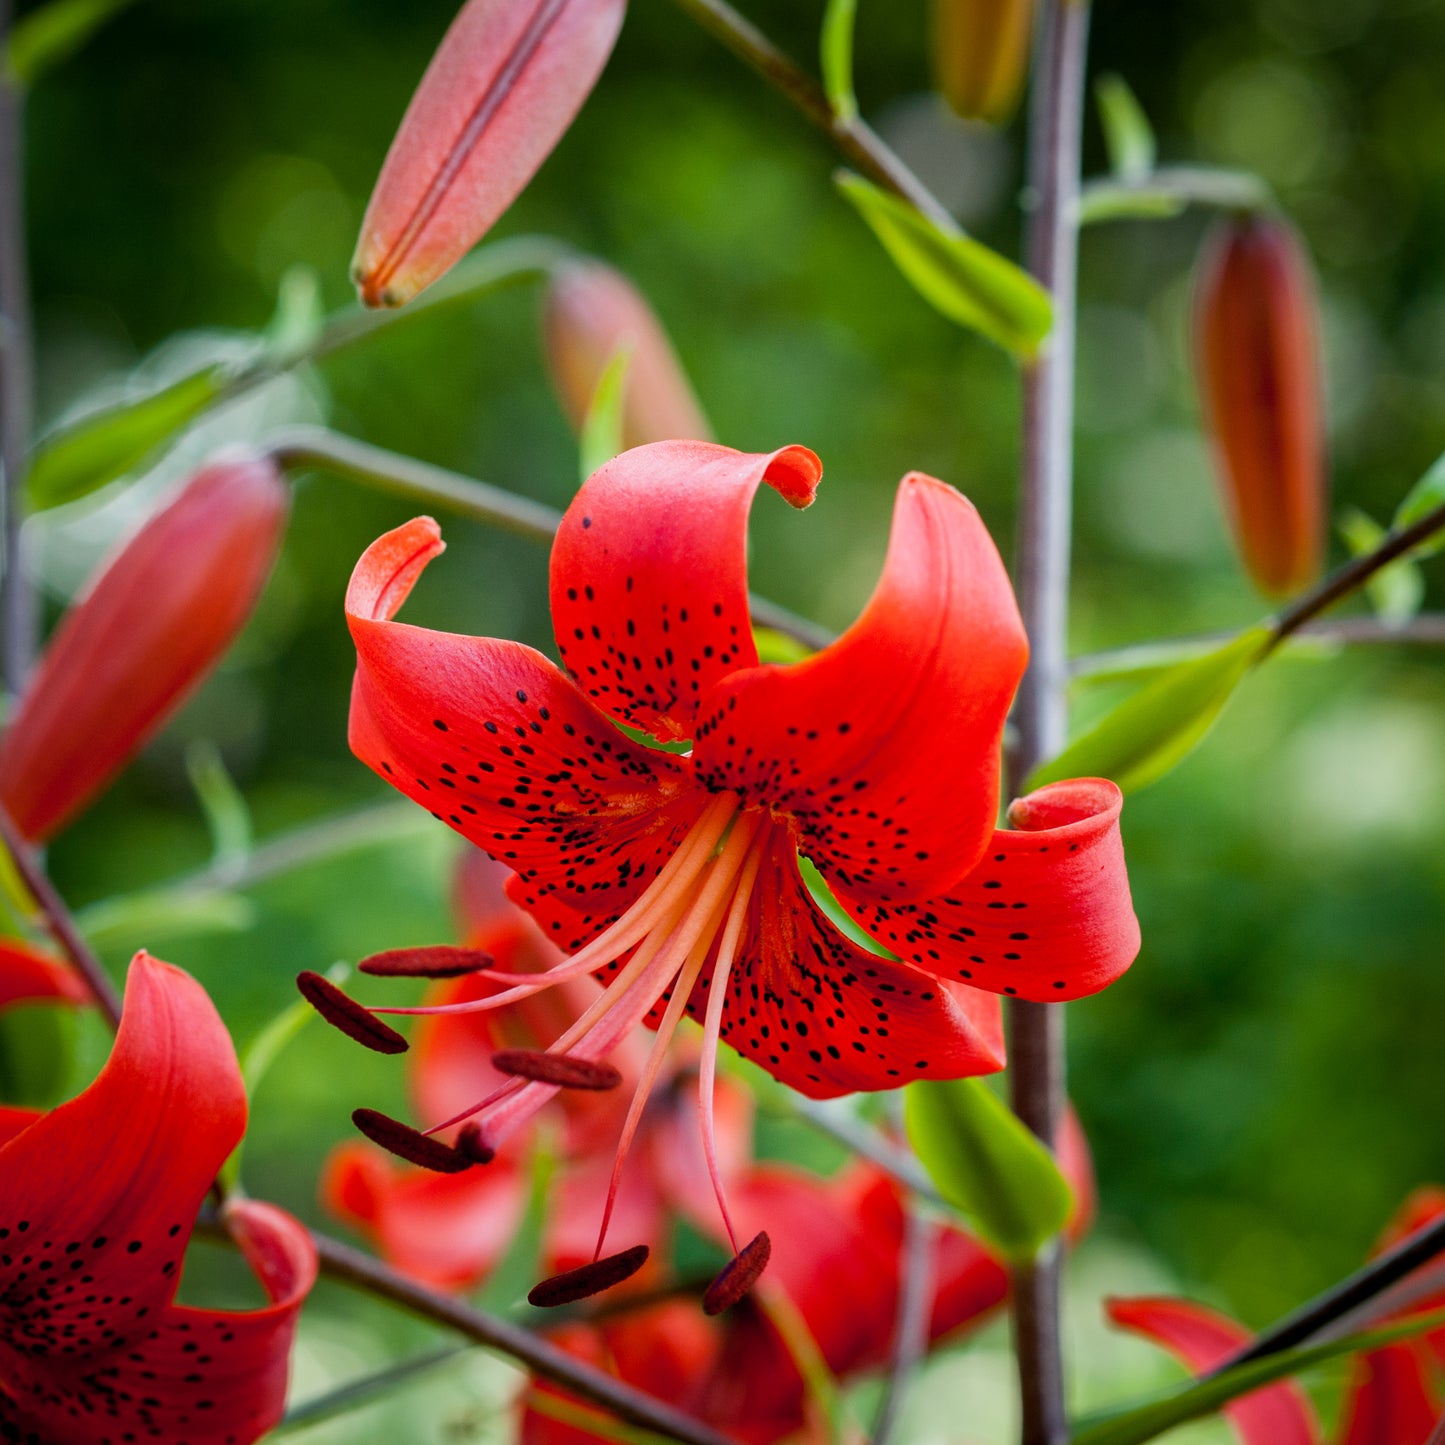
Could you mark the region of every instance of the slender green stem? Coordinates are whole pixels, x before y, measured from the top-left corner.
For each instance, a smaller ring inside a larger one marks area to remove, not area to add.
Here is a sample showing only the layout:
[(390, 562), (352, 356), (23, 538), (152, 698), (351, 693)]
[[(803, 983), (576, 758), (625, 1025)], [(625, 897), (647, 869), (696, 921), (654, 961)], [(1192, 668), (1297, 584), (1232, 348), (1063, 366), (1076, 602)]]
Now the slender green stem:
[[(553, 508), (489, 484), (319, 428), (307, 427), (287, 431), (271, 439), (266, 451), (285, 470), (319, 469), (424, 505), (436, 505), (463, 516), (537, 541), (550, 542), (563, 515)], [(751, 596), (753, 620), (817, 649), (833, 639), (832, 633), (763, 598)]]
[(1258, 210), (1271, 204), (1271, 193), (1267, 185), (1252, 173), (1202, 167), (1161, 167), (1139, 177), (1104, 176), (1089, 181), (1081, 186), (1077, 209), (1079, 223), (1085, 225), (1099, 221), (1145, 215), (1171, 216), (1194, 204), (1229, 210)]
[[(1023, 458), (1016, 585), (1032, 654), (1012, 716), (1017, 737), (1009, 768), (1014, 792), (1039, 762), (1057, 753), (1065, 742), (1067, 719), (1067, 642), (1072, 496), (1072, 447), (1079, 177), (1089, 8), (1085, 0), (1046, 0), (1035, 61), (1027, 179), (1035, 204), (1029, 217), (1025, 249), (1029, 270), (1052, 293), (1054, 324), (1045, 349), (1024, 373)], [(1057, 1241), (1013, 1273), (1012, 1311), (1019, 1378), (1022, 1445), (1059, 1445), (1067, 1439), (1061, 1336), (1061, 1251)], [(1063, 1107), (1065, 1064), (1062, 1006), (1010, 1001), (1011, 1100), (1017, 1115), (1052, 1148)]]

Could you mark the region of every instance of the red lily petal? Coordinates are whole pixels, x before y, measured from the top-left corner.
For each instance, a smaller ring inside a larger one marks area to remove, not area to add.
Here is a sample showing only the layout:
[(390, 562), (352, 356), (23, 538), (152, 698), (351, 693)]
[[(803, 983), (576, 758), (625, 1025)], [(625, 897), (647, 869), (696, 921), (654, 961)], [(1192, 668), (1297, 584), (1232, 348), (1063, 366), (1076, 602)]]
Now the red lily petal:
[(1056, 1145), (1057, 1161), (1061, 1172), (1070, 1185), (1073, 1195), (1073, 1205), (1064, 1230), (1071, 1243), (1077, 1244), (1090, 1232), (1097, 1213), (1097, 1190), (1092, 1155), (1085, 1132), (1072, 1104), (1067, 1104), (1061, 1120)]
[(212, 667), (248, 619), (276, 554), (288, 510), (288, 492), (270, 460), (248, 458), (215, 464), (199, 472), (176, 497), (118, 551), (60, 623), (15, 713), (0, 747), (0, 798), (27, 839), (46, 839), (80, 810), (147, 741)]
[[(1113, 1324), (1142, 1335), (1175, 1355), (1196, 1375), (1209, 1370), (1251, 1339), (1250, 1331), (1215, 1311), (1186, 1300), (1158, 1297), (1107, 1300), (1104, 1307)], [(1222, 1413), (1230, 1420), (1243, 1445), (1318, 1445), (1322, 1437), (1313, 1408), (1299, 1386), (1287, 1381), (1253, 1391), (1223, 1408)]]
[(8, 1143), (44, 1116), (44, 1111), (14, 1106), (0, 1105), (0, 1147)]
[[(912, 1079), (961, 1077), (998, 1071), (1005, 1061), (1000, 1008), (994, 996), (930, 977), (909, 966), (869, 953), (844, 937), (814, 903), (790, 854), (773, 849), (760, 870), (746, 937), (728, 979), (729, 998), (720, 1036), (738, 1052), (760, 1064), (777, 1079), (811, 1098), (825, 1098), (856, 1091), (893, 1088)], [(706, 991), (700, 987), (688, 1008), (699, 1019), (705, 1010)]]
[(624, 16), (625, 0), (468, 0), (452, 23), (414, 95), (390, 149), (364, 218), (352, 272), (367, 306), (400, 306), (454, 265), (510, 205), (561, 138), (595, 84), (613, 47)]
[(700, 803), (686, 792), (686, 773), (670, 756), (630, 742), (542, 655), (517, 643), (436, 632), (390, 621), (425, 566), (442, 548), (439, 530), (430, 518), (419, 518), (383, 536), (362, 554), (347, 590), (347, 617), (359, 658), (351, 702), (350, 743), (356, 755), (413, 800), (544, 890), (582, 907), (626, 905), (638, 895), (676, 848)]
[(589, 696), (619, 720), (669, 741), (692, 736), (700, 697), (718, 680), (757, 663), (747, 598), (746, 533), (748, 514), (757, 488), (766, 481), (796, 508), (810, 504), (823, 469), (816, 455), (799, 445), (755, 456), (699, 441), (669, 441), (636, 448), (604, 465), (585, 482), (562, 520), (550, 558), (551, 611), (560, 656)]
[(971, 504), (946, 484), (914, 473), (899, 488), (884, 573), (863, 615), (836, 643), (797, 665), (759, 667), (727, 677), (705, 698), (695, 735), (698, 775), (709, 787), (737, 789), (746, 799), (790, 814), (800, 822), (799, 845), (841, 893), (862, 904), (929, 898), (944, 891), (979, 862), (997, 818), (998, 752), (1007, 709), (1025, 664), (1028, 649), (1012, 592), (996, 548)]
[[(580, 1155), (567, 1165), (554, 1185), (543, 1241), (543, 1270), (549, 1274), (568, 1272), (594, 1259), (603, 1205), (608, 1196), (613, 1166), (612, 1147), (626, 1107), (615, 1112), (613, 1137), (600, 1152)], [(662, 1274), (667, 1239), (665, 1211), (655, 1178), (648, 1169), (636, 1167), (623, 1170), (613, 1202), (608, 1229), (609, 1239), (651, 1246), (650, 1262), (629, 1281), (629, 1288), (652, 1286)]]
[(1397, 1344), (1356, 1357), (1344, 1402), (1339, 1433), (1340, 1445), (1426, 1445), (1441, 1412), (1425, 1361), (1410, 1344)]
[(614, 356), (623, 351), (628, 357), (621, 421), (623, 445), (628, 448), (673, 438), (709, 439), (711, 431), (668, 337), (653, 311), (628, 278), (610, 266), (590, 260), (562, 262), (551, 271), (545, 298), (544, 325), (547, 358), (554, 387), (574, 429), (580, 432), (603, 374)]
[(320, 1187), (323, 1203), (334, 1214), (365, 1234), (385, 1261), (407, 1276), (445, 1290), (468, 1290), (483, 1281), (509, 1247), (525, 1212), (529, 1184), (512, 1160), (501, 1157), (484, 1168), (451, 1175), (395, 1166), (378, 1151), (362, 1143), (345, 1143), (332, 1150), (324, 1167)]
[(89, 995), (84, 983), (72, 968), (42, 951), (15, 940), (2, 940), (0, 944), (0, 1009), (16, 1003), (39, 1001), (53, 1001), (79, 1005), (88, 1002)]
[[(653, 1106), (666, 1108), (649, 1136), (649, 1161), (667, 1204), (701, 1233), (727, 1246), (727, 1239), (704, 1152), (696, 1105), (697, 1087), (693, 1071), (680, 1072), (664, 1100)], [(725, 1075), (716, 1078), (713, 1100), (715, 1137), (720, 1177), (729, 1196), (741, 1180), (753, 1156), (753, 1096), (749, 1090)]]
[(1009, 815), (1013, 828), (996, 830), (980, 865), (940, 896), (898, 905), (862, 905), (842, 894), (839, 898), (863, 927), (883, 945), (933, 974), (961, 979), (975, 987), (1039, 1001), (1066, 1001), (1099, 991), (1124, 972), (1137, 954), (1140, 936), (1131, 901), (1119, 827), (1122, 796), (1114, 783), (1101, 779), (1074, 779), (1046, 786), (1012, 804)]
[[(92, 1445), (98, 1415), (115, 1434), (192, 1445), (252, 1442), (278, 1422), (284, 1407), (286, 1364), (297, 1311), (316, 1274), (316, 1255), (303, 1226), (268, 1205), (242, 1204), (227, 1218), (273, 1301), (265, 1310), (238, 1313), (181, 1308), (171, 1304), (195, 1210), (244, 1127), (246, 1108), (241, 1076), (228, 1035), (203, 989), (185, 974), (142, 953), (131, 964), (121, 1024), (111, 1056), (92, 1087), (21, 1132), (0, 1150), (0, 1229), (6, 1242), (0, 1279), (8, 1320), (0, 1356), (10, 1420), (25, 1438), (42, 1438), (57, 1445)], [(64, 1352), (46, 1348), (63, 1338)]]

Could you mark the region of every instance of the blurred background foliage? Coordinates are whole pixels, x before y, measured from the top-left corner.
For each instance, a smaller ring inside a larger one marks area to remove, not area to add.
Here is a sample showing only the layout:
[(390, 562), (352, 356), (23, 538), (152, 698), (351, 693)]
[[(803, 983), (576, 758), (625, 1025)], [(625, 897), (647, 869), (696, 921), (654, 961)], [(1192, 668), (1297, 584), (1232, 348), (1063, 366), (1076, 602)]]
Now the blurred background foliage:
[[(1096, 1150), (1103, 1216), (1079, 1272), (1170, 1281), (1260, 1325), (1353, 1267), (1411, 1186), (1445, 1177), (1439, 1020), (1445, 1017), (1445, 659), (1428, 651), (1378, 647), (1322, 659), (1280, 660), (1251, 680), (1202, 750), (1127, 807), (1124, 826), (1145, 951), (1122, 983), (1070, 1010), (1071, 1090)], [(1003, 353), (941, 320), (910, 290), (830, 183), (834, 155), (783, 103), (662, 0), (635, 0), (617, 52), (579, 121), (496, 233), (548, 232), (614, 263), (638, 281), (668, 326), (721, 440), (754, 451), (801, 440), (823, 455), (827, 481), (808, 515), (763, 498), (752, 530), (754, 587), (827, 625), (846, 625), (877, 575), (896, 478), (919, 467), (967, 491), (1009, 555), (1018, 447), (1018, 371)], [(28, 110), (30, 228), (43, 425), (142, 366), (153, 377), (240, 346), (269, 322), (283, 278), (310, 267), (328, 310), (350, 303), (347, 264), (364, 203), (400, 114), (454, 5), (363, 0), (146, 0), (124, 12), (34, 94)], [(1260, 171), (1303, 231), (1322, 276), (1335, 499), (1383, 518), (1445, 444), (1445, 9), (1426, 0), (1101, 0), (1093, 29), (1093, 69), (1124, 74), (1158, 129), (1163, 162), (1202, 160)], [(1207, 216), (1194, 210), (1176, 221), (1098, 225), (1082, 241), (1075, 650), (1243, 624), (1262, 612), (1236, 567), (1218, 514), (1187, 367), (1188, 274)], [(78, 907), (162, 884), (206, 865), (208, 835), (183, 765), (189, 742), (217, 743), (266, 834), (391, 796), (345, 749), (351, 651), (340, 616), (344, 581), (365, 544), (411, 509), (320, 475), (301, 480), (283, 559), (257, 618), (223, 670), (111, 794), (52, 848), (53, 874)], [(409, 323), (219, 413), (181, 453), (310, 419), (561, 506), (576, 483), (576, 452), (541, 366), (535, 289), (522, 287)], [(103, 935), (114, 964), (145, 942), (202, 978), (242, 1044), (293, 997), (294, 973), (389, 946), (448, 937), (446, 834), (420, 818), (393, 843), (255, 886), (204, 929), (166, 939), (122, 912)], [(1022, 125), (999, 132), (952, 122), (927, 90), (924, 6), (862, 3), (857, 84), (865, 113), (973, 231), (1012, 255), (1017, 247)], [(400, 1070), (364, 1064), (339, 1036), (310, 1029), (261, 1086), (246, 1166), (251, 1186), (313, 1218), (316, 1166), (356, 1103), (400, 1107)], [(408, 605), (409, 621), (548, 644), (544, 548), (442, 516), (450, 549)], [(56, 603), (135, 508), (130, 494), (48, 514), (32, 531)], [(355, 1371), (370, 1313), (323, 1294), (329, 1325), (309, 1331), (302, 1386)], [(749, 0), (748, 12), (790, 52), (812, 63), (821, 3)], [(489, 1418), (486, 1389), (463, 1370), (448, 1419)], [(1087, 169), (1103, 169), (1102, 140), (1091, 118)], [(1439, 564), (1428, 572), (1433, 605), (1445, 605)], [(417, 1330), (389, 1321), (392, 1352)]]

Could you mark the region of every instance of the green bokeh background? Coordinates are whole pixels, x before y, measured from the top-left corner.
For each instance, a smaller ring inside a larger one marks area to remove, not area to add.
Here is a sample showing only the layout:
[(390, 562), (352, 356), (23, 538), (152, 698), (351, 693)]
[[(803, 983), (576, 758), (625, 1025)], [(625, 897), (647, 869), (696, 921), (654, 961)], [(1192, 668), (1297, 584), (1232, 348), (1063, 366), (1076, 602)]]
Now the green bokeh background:
[[(1346, 656), (1279, 661), (1250, 682), (1200, 752), (1126, 808), (1125, 833), (1145, 951), (1123, 982), (1070, 1010), (1070, 1088), (1096, 1149), (1103, 1213), (1084, 1271), (1181, 1286), (1261, 1325), (1353, 1267), (1410, 1187), (1445, 1177), (1440, 1030), (1445, 1017), (1445, 669), (1429, 651), (1376, 647)], [(802, 516), (765, 497), (754, 519), (752, 566), (756, 589), (833, 627), (852, 618), (877, 574), (895, 480), (913, 467), (939, 474), (973, 496), (1008, 556), (1016, 485), (1019, 373), (1007, 356), (940, 319), (906, 286), (829, 181), (835, 158), (818, 135), (664, 0), (636, 0), (615, 57), (578, 122), (496, 233), (550, 232), (632, 274), (664, 318), (722, 440), (748, 450), (804, 441), (828, 468), (818, 504)], [(265, 326), (288, 268), (312, 266), (330, 309), (349, 304), (347, 263), (365, 200), (397, 121), (453, 6), (357, 0), (142, 0), (43, 84), (30, 103), (28, 201), (43, 424), (168, 344), (198, 355)], [(1445, 118), (1445, 10), (1421, 0), (1101, 0), (1093, 29), (1093, 70), (1125, 74), (1157, 127), (1164, 161), (1201, 160), (1259, 170), (1303, 231), (1321, 273), (1335, 499), (1383, 518), (1445, 443)], [(1101, 225), (1082, 241), (1074, 648), (1078, 651), (1242, 624), (1262, 611), (1235, 565), (1216, 506), (1187, 368), (1188, 273), (1207, 217), (1195, 211), (1173, 222)], [(214, 740), (250, 801), (261, 835), (387, 797), (344, 747), (350, 652), (339, 609), (348, 570), (370, 538), (411, 514), (407, 506), (318, 475), (301, 480), (282, 564), (254, 625), (222, 671), (106, 799), (53, 846), (53, 874), (77, 907), (162, 883), (205, 864), (210, 843), (182, 764), (188, 741)], [(542, 370), (535, 290), (520, 288), (390, 332), (214, 423), (211, 439), (255, 436), (284, 419), (327, 417), (336, 428), (561, 506), (576, 485), (576, 452)], [(257, 887), (245, 931), (165, 937), (122, 918), (105, 936), (113, 962), (146, 942), (205, 981), (242, 1044), (292, 997), (295, 971), (447, 932), (446, 834), (412, 826), (399, 842)], [(984, 240), (1017, 251), (1022, 129), (990, 132), (949, 122), (927, 92), (924, 5), (863, 2), (858, 86), (865, 113)], [(246, 1169), (252, 1187), (312, 1217), (315, 1169), (355, 1103), (400, 1107), (399, 1070), (314, 1029), (279, 1062), (258, 1095)], [(450, 549), (408, 605), (410, 621), (548, 644), (544, 549), (442, 517)], [(313, 1386), (403, 1345), (400, 1328), (324, 1294), (302, 1372)], [(34, 537), (57, 600), (127, 514), (116, 499), (50, 521)], [(464, 1373), (434, 1397), (434, 1439), (500, 1428)], [(796, 56), (811, 56), (821, 3), (752, 0), (748, 12)], [(329, 1439), (390, 1438), (360, 1416)], [(1087, 168), (1103, 167), (1101, 136), (1090, 118)]]

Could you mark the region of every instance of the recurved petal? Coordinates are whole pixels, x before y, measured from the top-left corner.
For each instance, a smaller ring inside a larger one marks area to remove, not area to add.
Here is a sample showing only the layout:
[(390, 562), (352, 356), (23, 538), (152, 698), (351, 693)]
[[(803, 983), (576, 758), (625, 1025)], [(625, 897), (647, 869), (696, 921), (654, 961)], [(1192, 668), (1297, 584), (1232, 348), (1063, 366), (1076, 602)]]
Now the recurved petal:
[(414, 95), (387, 156), (366, 212), (353, 265), (353, 276), (366, 306), (399, 306), (437, 279), (470, 249), (510, 205), (562, 137), (604, 68), (623, 20), (626, 0), (468, 0), (452, 23)]
[(884, 904), (935, 897), (974, 867), (989, 841), (997, 815), (999, 747), (1007, 709), (1026, 662), (1026, 640), (1004, 566), (976, 510), (953, 488), (915, 472), (899, 488), (884, 573), (864, 613), (840, 640), (800, 664), (751, 668), (726, 677), (701, 700), (695, 753), (699, 777), (715, 788), (734, 788), (750, 801), (793, 815), (800, 827), (800, 849), (817, 863), (841, 897), (859, 904)]
[(429, 518), (419, 518), (381, 537), (359, 560), (347, 593), (347, 616), (359, 661), (352, 694), (349, 736), (353, 752), (389, 782), (546, 894), (554, 894), (581, 911), (631, 903), (670, 855), (696, 810), (686, 796), (686, 773), (669, 755), (630, 742), (542, 655), (517, 643), (431, 631), (390, 621), (428, 561), (441, 550), (440, 531)]
[(1426, 1445), (1442, 1410), (1425, 1361), (1420, 1352), (1407, 1343), (1393, 1345), (1357, 1357), (1352, 1364), (1338, 1431), (1340, 1445), (1408, 1445), (1409, 1441)]
[(558, 264), (551, 273), (545, 297), (543, 323), (547, 359), (553, 386), (574, 430), (581, 431), (601, 379), (612, 358), (622, 351), (628, 358), (622, 410), (623, 445), (628, 448), (673, 439), (709, 440), (712, 432), (670, 341), (648, 303), (628, 279), (612, 267), (589, 259)]
[(956, 978), (978, 988), (1038, 1001), (1065, 1001), (1098, 991), (1122, 975), (1137, 955), (1140, 938), (1129, 889), (1119, 825), (1122, 796), (1115, 784), (1103, 779), (1075, 779), (1045, 786), (1010, 806), (1010, 828), (995, 831), (979, 865), (934, 898), (894, 905), (859, 904), (855, 897), (840, 894), (840, 899), (862, 926), (885, 947), (939, 977)]
[(17, 1003), (50, 1001), (78, 1005), (87, 1002), (89, 995), (78, 974), (64, 963), (43, 952), (17, 940), (0, 940), (0, 1009)]
[[(1000, 1007), (995, 996), (944, 981), (862, 949), (843, 936), (812, 900), (790, 851), (777, 848), (762, 863), (745, 937), (730, 975), (720, 1037), (782, 1082), (815, 1099), (853, 1092), (894, 1088), (915, 1079), (964, 1077), (999, 1071), (1005, 1060)], [(699, 1020), (705, 1013), (707, 989), (698, 987), (688, 1009)]]
[[(1251, 1339), (1249, 1331), (1215, 1311), (1186, 1300), (1161, 1297), (1107, 1299), (1104, 1307), (1113, 1324), (1144, 1336), (1176, 1356), (1195, 1374), (1203, 1374)], [(1293, 1382), (1285, 1381), (1244, 1395), (1223, 1409), (1244, 1445), (1318, 1445), (1322, 1439), (1318, 1422), (1306, 1395)]]
[(712, 683), (757, 662), (747, 598), (746, 531), (749, 511), (758, 487), (767, 482), (796, 508), (810, 504), (821, 475), (821, 462), (800, 445), (756, 456), (700, 441), (666, 441), (632, 449), (603, 466), (586, 481), (567, 510), (553, 546), (550, 570), (551, 610), (559, 651), (569, 672), (596, 703), (614, 717), (666, 741), (692, 737), (699, 701)]
[(58, 626), (0, 744), (0, 799), (27, 838), (46, 839), (86, 804), (152, 736), (219, 659), (249, 617), (274, 560), (289, 508), (286, 488), (270, 460), (247, 458), (216, 463), (197, 473), (172, 502), (119, 549)]

